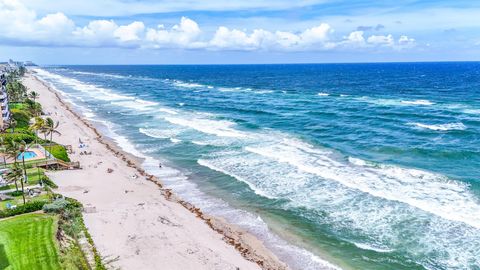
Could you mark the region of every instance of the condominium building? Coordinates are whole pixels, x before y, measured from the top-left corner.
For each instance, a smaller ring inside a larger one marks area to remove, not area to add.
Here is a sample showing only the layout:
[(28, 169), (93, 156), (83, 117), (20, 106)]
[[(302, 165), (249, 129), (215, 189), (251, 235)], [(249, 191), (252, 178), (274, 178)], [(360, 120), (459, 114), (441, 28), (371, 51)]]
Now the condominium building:
[(8, 97), (6, 89), (6, 86), (7, 82), (5, 74), (0, 74), (0, 99), (1, 115), (0, 126), (0, 130), (4, 130), (7, 127), (10, 120), (10, 113), (8, 103)]

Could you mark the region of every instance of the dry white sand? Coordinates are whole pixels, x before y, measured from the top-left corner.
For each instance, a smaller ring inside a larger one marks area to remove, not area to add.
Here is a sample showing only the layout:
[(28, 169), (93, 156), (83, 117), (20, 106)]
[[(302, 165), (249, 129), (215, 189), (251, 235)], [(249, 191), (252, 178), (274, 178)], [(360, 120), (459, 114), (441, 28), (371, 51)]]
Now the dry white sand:
[[(23, 79), (28, 89), (38, 91), (45, 112), (50, 113), (52, 119), (60, 122), (61, 136), (55, 136), (53, 140), (65, 145), (72, 145), (74, 153), (70, 155), (72, 161), (79, 161), (83, 169), (76, 170), (52, 172), (48, 174), (59, 187), (57, 192), (76, 199), (83, 203), (86, 209), (84, 215), (85, 223), (102, 257), (118, 258), (111, 266), (126, 269), (286, 269), (284, 265), (255, 238), (235, 227), (204, 216), (200, 218), (181, 204), (164, 196), (165, 191), (145, 177), (106, 147), (104, 139), (99, 139), (98, 134), (68, 108), (54, 91), (30, 74)], [(89, 146), (85, 149), (79, 149), (78, 138)], [(93, 155), (79, 155), (85, 150)], [(113, 169), (112, 173), (106, 172), (109, 168)], [(138, 174), (136, 179), (131, 177)]]

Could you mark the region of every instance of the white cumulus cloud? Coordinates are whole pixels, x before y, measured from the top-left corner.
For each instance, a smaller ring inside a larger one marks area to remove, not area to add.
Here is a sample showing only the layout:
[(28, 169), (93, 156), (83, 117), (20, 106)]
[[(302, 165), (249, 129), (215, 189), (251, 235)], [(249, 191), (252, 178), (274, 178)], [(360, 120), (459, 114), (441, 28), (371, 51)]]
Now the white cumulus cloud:
[(128, 25), (120, 26), (114, 31), (114, 36), (120, 40), (122, 42), (138, 41), (142, 38), (145, 28), (145, 26), (143, 22), (136, 21)]
[(215, 34), (209, 43), (212, 48), (246, 50), (266, 49), (287, 50), (297, 50), (307, 49), (311, 50), (318, 49), (325, 49), (334, 46), (329, 42), (329, 34), (333, 31), (329, 25), (325, 23), (319, 24), (319, 26), (307, 29), (298, 34), (282, 31), (271, 32), (263, 29), (255, 29), (249, 34), (245, 31), (234, 29), (231, 30), (223, 26), (218, 28)]
[(399, 46), (406, 48), (412, 47), (415, 46), (416, 42), (415, 39), (411, 38), (407, 37), (409, 36), (401, 35), (398, 41)]
[(388, 46), (392, 46), (394, 45), (394, 41), (393, 36), (389, 34), (390, 35), (373, 35), (369, 37), (368, 36), (367, 42), (371, 44), (381, 45)]
[(175, 25), (169, 30), (165, 29), (164, 25), (158, 25), (156, 29), (151, 28), (147, 29), (146, 33), (146, 37), (145, 41), (149, 44), (156, 48), (167, 47), (171, 47), (192, 48), (198, 46), (198, 39), (201, 33), (200, 28), (196, 22), (186, 17), (182, 17), (179, 25)]
[(78, 45), (83, 46), (100, 46), (113, 45), (115, 40), (114, 33), (117, 28), (118, 30), (118, 25), (114, 21), (110, 20), (95, 20), (89, 22), (87, 26), (81, 27), (77, 27), (72, 33), (71, 41), (76, 41)]
[(212, 33), (205, 33), (195, 21), (186, 17), (182, 17), (179, 23), (170, 27), (165, 27), (162, 23), (155, 27), (147, 27), (144, 22), (136, 21), (123, 25), (118, 25), (114, 20), (92, 20), (81, 26), (75, 24), (75, 22), (62, 13), (58, 12), (39, 17), (34, 10), (28, 8), (17, 0), (0, 0), (0, 43), (33, 46), (59, 46), (151, 48), (157, 49), (168, 48), (219, 50), (242, 50), (301, 51), (330, 50), (341, 47), (355, 48), (376, 47), (399, 48), (410, 48), (415, 46), (415, 40), (404, 35), (400, 36), (397, 41), (391, 34), (385, 35), (372, 35), (366, 38), (363, 31), (356, 31), (352, 32), (342, 39), (335, 38), (333, 29), (328, 23), (320, 23), (316, 26), (298, 31), (273, 31), (262, 29), (256, 29), (252, 31), (233, 29), (221, 25)]
[(364, 32), (362, 31), (353, 31), (346, 37), (344, 43), (348, 44), (352, 44), (357, 46), (361, 46), (365, 45), (365, 43)]

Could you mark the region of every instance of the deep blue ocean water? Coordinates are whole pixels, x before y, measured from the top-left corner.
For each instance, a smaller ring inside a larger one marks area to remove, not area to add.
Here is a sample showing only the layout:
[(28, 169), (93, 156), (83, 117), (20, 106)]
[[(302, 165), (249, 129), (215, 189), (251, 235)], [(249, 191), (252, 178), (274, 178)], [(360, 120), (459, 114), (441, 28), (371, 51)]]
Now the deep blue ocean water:
[[(37, 68), (38, 76), (52, 84), (86, 117), (94, 122), (126, 150), (145, 159), (145, 168), (160, 177), (181, 196), (213, 214), (221, 216), (257, 235), (282, 259), (294, 269), (327, 269), (335, 266), (347, 269), (480, 269), (480, 63), (466, 63), (319, 64), (315, 65), (77, 66), (61, 66)], [(165, 165), (158, 169), (158, 161)]]

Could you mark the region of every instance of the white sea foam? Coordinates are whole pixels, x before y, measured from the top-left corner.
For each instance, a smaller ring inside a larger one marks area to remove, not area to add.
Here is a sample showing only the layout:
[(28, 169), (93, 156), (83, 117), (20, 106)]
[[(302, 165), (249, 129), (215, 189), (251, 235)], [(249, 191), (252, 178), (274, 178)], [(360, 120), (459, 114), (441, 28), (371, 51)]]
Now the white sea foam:
[(353, 242), (353, 244), (359, 248), (366, 250), (370, 250), (375, 251), (381, 253), (386, 253), (394, 251), (393, 249), (383, 248), (370, 245), (371, 244), (361, 243)]
[(258, 188), (249, 181), (248, 181), (244, 179), (240, 176), (233, 173), (231, 173), (216, 166), (212, 163), (206, 160), (200, 159), (196, 162), (201, 165), (209, 168), (216, 171), (223, 173), (232, 177), (238, 180), (247, 184), (250, 188), (252, 190), (257, 194), (264, 197), (272, 199), (276, 199), (278, 197), (269, 194)]
[(258, 94), (267, 94), (275, 92), (273, 90), (263, 89), (257, 89), (255, 90), (251, 88), (237, 87), (217, 87), (218, 91), (223, 92), (244, 92)]
[[(40, 77), (54, 80), (60, 83), (86, 94), (92, 98), (111, 102), (111, 104), (125, 108), (131, 109), (135, 111), (148, 111), (159, 105), (157, 102), (150, 101), (130, 96), (117, 93), (112, 90), (86, 83), (80, 81), (72, 78), (67, 77), (52, 73), (42, 69), (34, 69)], [(169, 110), (166, 108), (159, 109), (165, 111), (173, 112), (173, 110)]]
[(237, 92), (239, 89), (224, 87), (218, 87), (217, 89), (221, 92)]
[(83, 112), (83, 114), (87, 119), (91, 119), (95, 117), (96, 115), (91, 111), (85, 111), (87, 112)]
[(71, 72), (74, 74), (86, 75), (90, 75), (104, 77), (108, 77), (118, 79), (127, 79), (131, 77), (129, 76), (124, 76), (115, 74), (101, 73), (88, 72), (76, 71)]
[(117, 145), (123, 150), (140, 158), (147, 158), (147, 156), (140, 152), (134, 144), (133, 144), (124, 136), (119, 135), (115, 133), (114, 132), (111, 136)]
[[(257, 146), (246, 146), (245, 150), (276, 161), (287, 164), (299, 171), (320, 177), (328, 181), (335, 181), (349, 188), (367, 193), (373, 196), (387, 200), (401, 202), (446, 219), (465, 223), (476, 228), (480, 228), (480, 216), (471, 216), (473, 212), (480, 213), (480, 206), (475, 197), (469, 190), (468, 186), (460, 182), (450, 180), (443, 176), (419, 170), (379, 164), (374, 166), (358, 159), (349, 159), (355, 166), (339, 162), (326, 153), (307, 146), (298, 147), (294, 145), (278, 141), (271, 145)], [(252, 178), (230, 171), (230, 173), (246, 179)]]
[(175, 110), (163, 107), (164, 108), (159, 108), (159, 111), (174, 115), (177, 115), (178, 114)]
[(272, 90), (256, 90), (258, 91), (254, 91), (254, 93), (259, 94), (267, 94), (275, 92)]
[(189, 88), (196, 88), (207, 87), (204, 85), (196, 83), (192, 83), (184, 82), (179, 80), (175, 80), (172, 84), (178, 87)]
[(42, 69), (36, 68), (38, 69), (34, 69), (40, 77), (45, 78), (52, 79), (60, 83), (72, 88), (76, 90), (87, 94), (96, 99), (107, 101), (133, 100), (136, 98), (130, 96), (124, 95), (119, 94), (112, 91), (112, 90), (86, 83), (81, 82), (81, 81), (56, 74), (47, 71)]
[(202, 92), (203, 90), (197, 88), (216, 89), (221, 92), (251, 92), (257, 94), (267, 94), (275, 92), (273, 90), (263, 89), (259, 89), (255, 90), (251, 88), (237, 87), (215, 87), (210, 85), (206, 85), (198, 83), (190, 82), (186, 82), (179, 80), (174, 80), (172, 84), (177, 87), (186, 88), (196, 88), (198, 89), (193, 92)]
[(384, 98), (380, 98), (365, 96), (360, 97), (356, 98), (356, 100), (382, 106), (428, 106), (437, 105), (437, 104), (431, 101), (425, 99), (411, 100), (392, 99)]
[(182, 140), (175, 138), (169, 138), (171, 142), (175, 144), (178, 143), (182, 142)]
[(460, 122), (457, 123), (435, 124), (430, 124), (432, 125), (427, 124), (417, 123), (407, 123), (407, 125), (415, 126), (415, 127), (432, 130), (439, 131), (443, 131), (460, 130), (464, 130), (468, 128), (462, 123)]
[(357, 158), (352, 157), (348, 157), (348, 161), (353, 164), (355, 165), (362, 166), (367, 166), (367, 162), (364, 160)]
[(479, 114), (480, 116), (480, 109), (466, 109), (462, 111), (465, 113), (470, 114)]
[(150, 101), (137, 98), (135, 100), (136, 102), (141, 104), (145, 106), (156, 106), (160, 104), (157, 102)]
[(152, 105), (148, 105), (143, 103), (138, 100), (127, 100), (125, 101), (115, 101), (111, 103), (111, 104), (126, 108), (128, 108), (137, 111), (147, 111), (152, 110)]
[[(291, 166), (296, 170), (319, 177), (328, 181), (335, 181), (348, 188), (367, 193), (373, 196), (391, 201), (404, 203), (448, 220), (461, 222), (480, 229), (480, 216), (471, 216), (472, 211), (480, 213), (480, 206), (475, 197), (462, 182), (452, 181), (443, 176), (419, 170), (379, 164), (373, 165), (365, 161), (351, 158), (349, 163), (344, 163), (333, 157), (333, 153), (316, 148), (311, 145), (283, 136), (272, 136), (268, 134), (249, 134), (235, 129), (234, 123), (226, 121), (201, 118), (179, 118), (168, 117), (164, 119), (173, 124), (194, 129), (206, 134), (211, 134), (222, 137), (233, 137), (246, 142), (253, 142), (260, 145), (248, 145), (243, 148), (247, 151)], [(208, 166), (243, 179), (242, 181), (249, 182), (257, 193), (260, 187), (253, 183), (250, 176), (235, 172), (239, 164), (225, 169), (226, 164), (209, 162)], [(278, 196), (263, 189), (262, 193), (272, 196)], [(203, 164), (207, 164), (207, 159), (204, 159)]]
[(169, 139), (169, 138), (177, 136), (181, 131), (177, 129), (161, 129), (143, 128), (139, 128), (139, 132), (153, 138), (164, 139)]
[(169, 122), (173, 124), (182, 126), (194, 129), (207, 134), (211, 134), (222, 137), (233, 137), (237, 138), (246, 137), (246, 134), (233, 128), (235, 124), (231, 122), (227, 121), (213, 120), (203, 118), (189, 119), (183, 118), (165, 117), (164, 119)]
[(197, 145), (204, 146), (208, 145), (210, 144), (206, 142), (196, 141), (192, 141), (192, 143)]
[(329, 96), (329, 94), (327, 93), (321, 92), (316, 95), (320, 96)]
[[(267, 134), (248, 137), (258, 141), (251, 142), (241, 150), (234, 150), (217, 153), (209, 158), (203, 158), (201, 164), (246, 182), (255, 193), (288, 200), (289, 207), (326, 212), (326, 215), (321, 215), (322, 222), (331, 224), (332, 228), (337, 228), (344, 234), (344, 230), (352, 230), (366, 238), (372, 239), (375, 245), (363, 246), (359, 248), (377, 249), (378, 253), (399, 249), (403, 252), (414, 253), (447, 252), (449, 255), (438, 261), (449, 268), (458, 265), (472, 265), (471, 259), (480, 255), (479, 250), (475, 246), (480, 245), (480, 236), (470, 237), (480, 233), (480, 215), (471, 213), (480, 213), (480, 204), (468, 185), (431, 172), (375, 163), (356, 158), (348, 158), (348, 162), (343, 162), (329, 151), (323, 151), (299, 140), (285, 139), (283, 134)], [(403, 240), (404, 234), (412, 235), (415, 246), (406, 249)], [(450, 238), (451, 234), (458, 235), (454, 240)], [(318, 217), (308, 216), (310, 220)], [(453, 257), (458, 261), (449, 261)]]
[(435, 103), (432, 102), (428, 100), (402, 100), (401, 103), (411, 105), (422, 105), (427, 106), (435, 104)]

